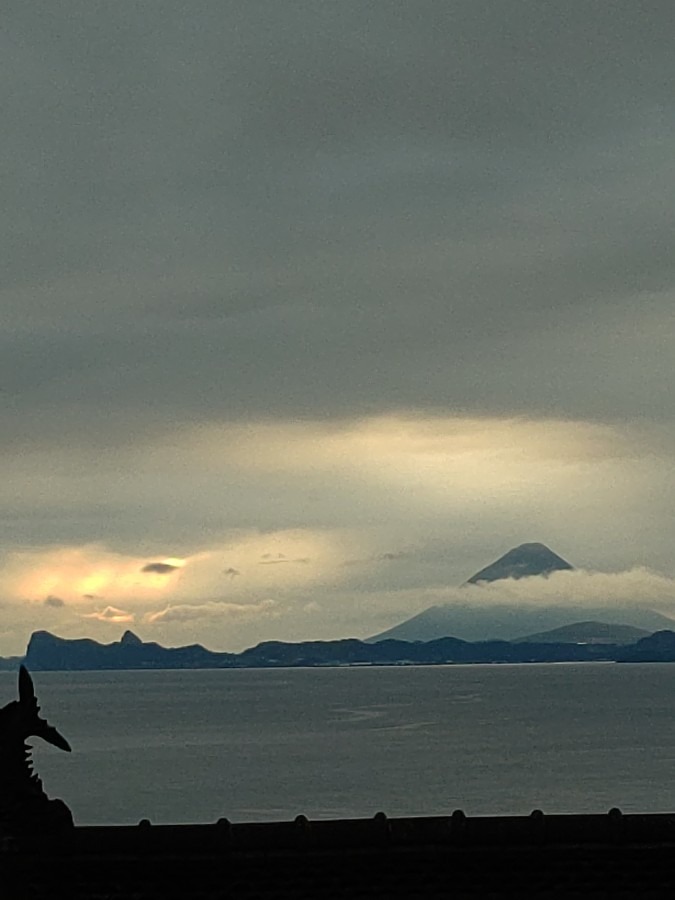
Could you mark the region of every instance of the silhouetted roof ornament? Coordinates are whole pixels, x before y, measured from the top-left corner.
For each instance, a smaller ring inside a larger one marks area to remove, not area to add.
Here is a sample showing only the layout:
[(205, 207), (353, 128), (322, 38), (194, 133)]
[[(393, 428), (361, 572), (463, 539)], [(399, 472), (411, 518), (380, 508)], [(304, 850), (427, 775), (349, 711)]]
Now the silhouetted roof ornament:
[(44, 792), (41, 780), (33, 769), (31, 754), (32, 747), (26, 743), (29, 738), (38, 737), (63, 750), (70, 752), (70, 745), (57, 729), (40, 716), (32, 679), (27, 669), (21, 665), (18, 678), (19, 700), (12, 701), (0, 709), (0, 831), (6, 833), (56, 831), (73, 826), (72, 813), (62, 800), (50, 800)]

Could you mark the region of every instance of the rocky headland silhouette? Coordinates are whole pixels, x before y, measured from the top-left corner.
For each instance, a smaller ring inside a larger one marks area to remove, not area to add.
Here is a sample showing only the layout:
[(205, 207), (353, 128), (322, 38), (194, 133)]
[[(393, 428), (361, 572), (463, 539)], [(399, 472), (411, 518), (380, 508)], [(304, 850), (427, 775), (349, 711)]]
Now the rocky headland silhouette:
[[(623, 631), (621, 640), (609, 643), (604, 623), (578, 623), (578, 628), (585, 632), (585, 640), (581, 642), (546, 639), (545, 635), (526, 637), (519, 641), (483, 641), (471, 642), (452, 637), (445, 637), (430, 641), (411, 642), (391, 639), (373, 642), (350, 639), (296, 642), (267, 641), (238, 653), (211, 651), (198, 644), (172, 648), (153, 642), (144, 642), (131, 631), (126, 631), (119, 641), (103, 644), (89, 638), (65, 639), (42, 630), (32, 634), (23, 663), (34, 671), (251, 668), (375, 665), (431, 665), (438, 664), (623, 661), (675, 661), (675, 632), (663, 630), (629, 643)], [(589, 626), (594, 626), (603, 639), (589, 640)]]

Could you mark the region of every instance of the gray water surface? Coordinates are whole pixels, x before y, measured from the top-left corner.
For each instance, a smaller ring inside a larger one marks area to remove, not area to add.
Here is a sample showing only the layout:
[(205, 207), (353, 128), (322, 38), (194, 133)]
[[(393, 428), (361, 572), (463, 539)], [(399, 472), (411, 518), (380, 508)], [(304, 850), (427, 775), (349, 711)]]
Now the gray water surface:
[[(614, 805), (629, 811), (667, 811), (675, 808), (675, 665), (573, 664), (372, 668), (55, 673), (33, 674), (43, 714), (69, 739), (74, 753), (67, 754), (35, 741), (35, 762), (49, 796), (59, 796), (69, 804), (78, 824), (134, 823), (145, 817), (156, 823), (209, 822), (225, 815), (233, 821), (288, 819), (302, 812), (310, 817), (369, 816), (382, 809), (390, 815), (433, 815), (463, 808), (467, 814), (522, 814), (541, 807), (545, 812), (604, 812)], [(16, 674), (0, 672), (0, 705), (16, 697)]]

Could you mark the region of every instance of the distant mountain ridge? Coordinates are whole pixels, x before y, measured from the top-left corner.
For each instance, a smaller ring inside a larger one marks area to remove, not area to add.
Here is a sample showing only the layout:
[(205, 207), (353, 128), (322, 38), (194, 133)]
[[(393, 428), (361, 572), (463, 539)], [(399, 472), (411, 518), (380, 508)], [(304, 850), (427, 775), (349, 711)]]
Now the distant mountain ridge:
[(675, 628), (675, 621), (654, 611), (637, 608), (627, 608), (590, 607), (578, 605), (536, 606), (532, 605), (502, 604), (490, 606), (465, 603), (433, 606), (395, 626), (368, 639), (369, 643), (387, 639), (414, 641), (430, 641), (446, 635), (452, 635), (465, 640), (473, 641), (494, 639), (516, 641), (527, 635), (540, 633), (590, 620), (634, 627), (645, 630), (649, 633), (668, 628)]
[(636, 662), (640, 663), (661, 662), (675, 662), (675, 632), (668, 630), (663, 630), (646, 637), (627, 647), (622, 647), (617, 655), (617, 662)]
[(236, 668), (309, 667), (370, 665), (425, 665), (442, 664), (617, 661), (622, 662), (675, 661), (675, 631), (663, 630), (628, 645), (593, 642), (531, 641), (487, 641), (469, 642), (450, 636), (426, 642), (387, 640), (371, 643), (352, 638), (329, 641), (307, 641), (295, 643), (276, 641), (263, 642), (240, 653), (211, 652), (200, 645), (166, 648), (154, 642), (144, 642), (132, 632), (126, 631), (121, 640), (108, 644), (101, 644), (91, 639), (64, 639), (45, 631), (35, 632), (30, 639), (25, 657), (5, 660), (14, 669), (23, 661), (32, 671), (89, 671), (112, 670)]
[(91, 639), (64, 639), (42, 630), (31, 635), (24, 662), (33, 671), (75, 671), (162, 669), (247, 668), (377, 665), (472, 663), (509, 663), (573, 661), (582, 662), (613, 659), (620, 648), (610, 645), (542, 642), (538, 643), (498, 641), (469, 642), (450, 636), (427, 642), (411, 642), (386, 640), (373, 644), (356, 639), (291, 643), (270, 640), (238, 653), (222, 653), (210, 651), (199, 645), (175, 648), (165, 648), (154, 642), (145, 643), (132, 632), (126, 631), (121, 640), (110, 644), (101, 644)]
[(622, 624), (591, 621), (582, 621), (543, 632), (526, 636), (519, 638), (518, 642), (527, 642), (536, 643), (547, 642), (613, 644), (619, 645), (632, 644), (641, 639), (649, 636), (650, 632), (644, 629)]

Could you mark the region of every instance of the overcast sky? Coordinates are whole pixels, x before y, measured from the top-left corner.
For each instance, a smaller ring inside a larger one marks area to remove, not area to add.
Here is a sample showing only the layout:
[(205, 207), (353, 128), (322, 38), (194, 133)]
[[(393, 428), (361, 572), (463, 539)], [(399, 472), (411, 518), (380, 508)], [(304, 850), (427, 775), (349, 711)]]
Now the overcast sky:
[(113, 641), (129, 626), (145, 639), (235, 649), (264, 640), (365, 636), (384, 629), (453, 593), (455, 586), (518, 542), (542, 541), (579, 568), (601, 572), (606, 603), (632, 596), (675, 614), (675, 374), (675, 6), (671, 0), (236, 0), (5, 1), (0, 46), (0, 90), (3, 96), (0, 323), (0, 603), (0, 653), (21, 653), (32, 629)]

